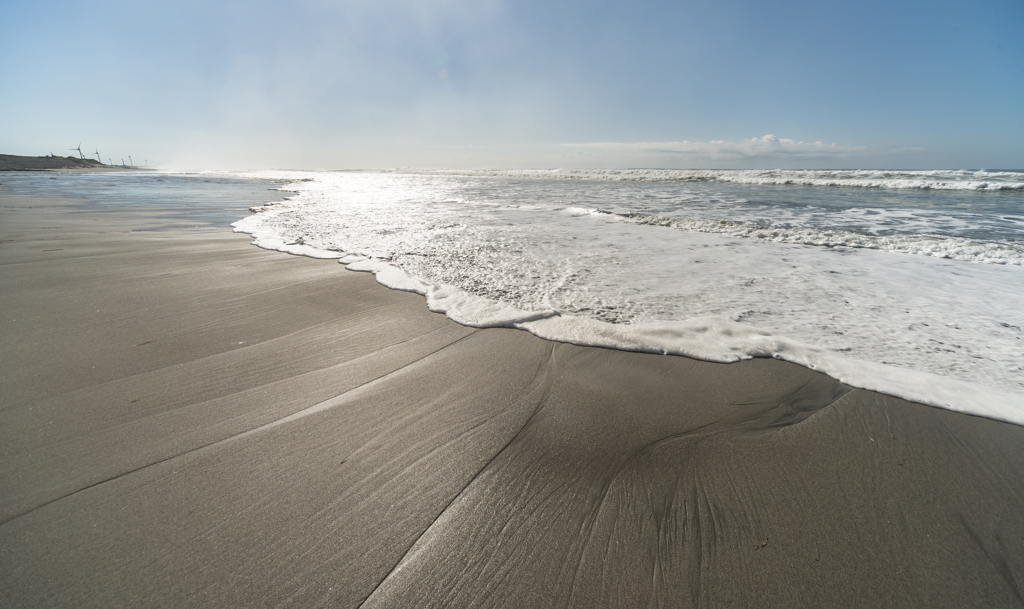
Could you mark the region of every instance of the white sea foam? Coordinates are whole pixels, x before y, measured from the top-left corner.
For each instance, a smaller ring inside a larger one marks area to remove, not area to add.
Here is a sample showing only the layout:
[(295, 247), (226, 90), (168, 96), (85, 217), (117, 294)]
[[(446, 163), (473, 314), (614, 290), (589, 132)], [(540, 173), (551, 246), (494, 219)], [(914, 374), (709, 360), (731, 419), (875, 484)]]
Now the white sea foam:
[(389, 264), (379, 261), (367, 259), (347, 265), (349, 270), (373, 273), (379, 283), (389, 288), (417, 293), (426, 297), (428, 306), (431, 311), (445, 314), (454, 320), (465, 325), (482, 328), (493, 327), (516, 327), (521, 324), (557, 315), (555, 311), (525, 311), (494, 300), (479, 297), (452, 286), (434, 285)]
[[(904, 208), (776, 209), (735, 199), (761, 200), (771, 187), (724, 199), (703, 189), (665, 192), (643, 186), (623, 200), (621, 191), (554, 186), (549, 182), (501, 178), (384, 172), (340, 173), (291, 172), (268, 174), (279, 179), (306, 179), (286, 187), (300, 194), (236, 223), (236, 230), (252, 233), (258, 246), (292, 253), (339, 259), (353, 270), (374, 272), (382, 285), (424, 294), (429, 307), (469, 326), (513, 326), (553, 340), (620, 349), (682, 355), (723, 362), (752, 357), (775, 357), (821, 371), (850, 384), (940, 407), (1024, 424), (1024, 271), (1016, 244), (919, 233), (878, 234), (882, 228), (944, 225), (948, 231), (973, 230), (997, 217)], [(874, 221), (865, 232), (804, 226), (762, 226), (747, 221), (686, 219), (674, 214), (701, 209), (707, 214), (729, 209), (738, 218), (767, 218), (791, 224), (835, 220), (841, 226)], [(673, 215), (630, 210), (671, 206)], [(600, 212), (610, 200), (617, 213)]]

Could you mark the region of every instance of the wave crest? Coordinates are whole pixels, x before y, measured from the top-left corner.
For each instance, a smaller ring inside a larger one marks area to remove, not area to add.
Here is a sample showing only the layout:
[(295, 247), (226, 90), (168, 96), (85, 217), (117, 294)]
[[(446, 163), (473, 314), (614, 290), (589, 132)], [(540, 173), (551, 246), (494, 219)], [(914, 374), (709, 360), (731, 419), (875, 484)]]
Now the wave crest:
[(414, 170), (402, 169), (394, 172), (427, 175), (459, 175), (479, 177), (491, 177), (617, 181), (640, 181), (717, 182), (747, 184), (849, 187), (892, 189), (953, 190), (976, 191), (1024, 191), (1024, 172), (1011, 171), (959, 170), (899, 171), (877, 170), (685, 170), (663, 169), (562, 169), (540, 170)]

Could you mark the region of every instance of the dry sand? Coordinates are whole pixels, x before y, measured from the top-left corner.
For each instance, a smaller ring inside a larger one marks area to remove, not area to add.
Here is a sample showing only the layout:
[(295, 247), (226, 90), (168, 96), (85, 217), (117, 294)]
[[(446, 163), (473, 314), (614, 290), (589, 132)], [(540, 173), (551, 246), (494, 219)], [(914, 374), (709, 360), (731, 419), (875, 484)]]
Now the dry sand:
[(421, 297), (382, 288), (367, 274), (347, 272), (338, 264), (263, 251), (224, 231), (151, 231), (162, 219), (140, 213), (74, 213), (59, 201), (3, 195), (0, 205), (0, 604), (4, 607), (324, 607), (638, 607), (642, 606), (705, 607), (981, 607), (1024, 606), (1024, 428), (911, 403), (843, 385), (821, 374), (773, 359), (721, 364), (552, 343), (515, 330), (465, 328), (427, 310)]

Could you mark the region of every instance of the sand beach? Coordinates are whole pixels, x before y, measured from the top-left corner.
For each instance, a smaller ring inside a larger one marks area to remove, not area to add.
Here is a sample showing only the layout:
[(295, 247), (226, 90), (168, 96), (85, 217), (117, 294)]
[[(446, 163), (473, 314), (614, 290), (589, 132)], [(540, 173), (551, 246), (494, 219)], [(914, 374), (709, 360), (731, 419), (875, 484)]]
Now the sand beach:
[(91, 212), (62, 200), (3, 194), (0, 200), (0, 604), (6, 607), (810, 607), (1024, 607), (1024, 427), (916, 404), (849, 386), (794, 364), (763, 358), (728, 364), (554, 343), (514, 329), (470, 329), (429, 311), (419, 295), (385, 289), (366, 273), (347, 272), (339, 263), (260, 250), (228, 230), (166, 228), (178, 223), (147, 209)]

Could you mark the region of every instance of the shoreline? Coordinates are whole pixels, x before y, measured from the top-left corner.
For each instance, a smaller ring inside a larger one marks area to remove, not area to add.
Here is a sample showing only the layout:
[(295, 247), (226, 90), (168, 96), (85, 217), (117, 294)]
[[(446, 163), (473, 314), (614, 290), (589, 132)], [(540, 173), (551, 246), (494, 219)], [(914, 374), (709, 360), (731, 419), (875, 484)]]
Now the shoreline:
[(0, 173), (81, 173), (104, 172), (133, 171), (155, 171), (155, 169), (149, 168), (118, 166), (106, 166), (102, 167), (63, 168), (29, 169), (0, 169)]
[(260, 222), (289, 208), (276, 202), (232, 224), (234, 231), (251, 235), (254, 245), (267, 250), (319, 259), (339, 259), (349, 270), (372, 273), (380, 284), (391, 289), (415, 293), (424, 297), (428, 308), (470, 328), (507, 327), (522, 330), (544, 339), (583, 346), (688, 357), (704, 361), (725, 363), (765, 357), (790, 362), (827, 375), (849, 385), (917, 403), (1024, 426), (1024, 396), (1006, 387), (968, 381), (916, 369), (850, 357), (826, 348), (794, 339), (724, 317), (702, 317), (673, 321), (656, 321), (625, 325), (549, 310), (523, 310), (447, 285), (436, 285), (395, 266), (354, 253), (322, 249), (301, 241), (287, 242)]
[(635, 606), (655, 602), (712, 606), (1019, 605), (1024, 577), (1024, 427), (916, 404), (852, 387), (791, 363), (759, 358), (729, 364), (555, 343), (513, 329), (471, 329), (428, 311), (419, 295), (387, 289), (365, 273), (348, 273), (335, 262), (263, 251), (230, 231), (151, 230), (175, 222), (149, 212), (68, 213), (62, 201), (5, 195), (0, 214), (0, 304), (4, 310), (0, 474), (0, 591), (10, 606), (117, 606), (144, 599), (149, 604), (237, 607), (295, 602), (305, 606)]

